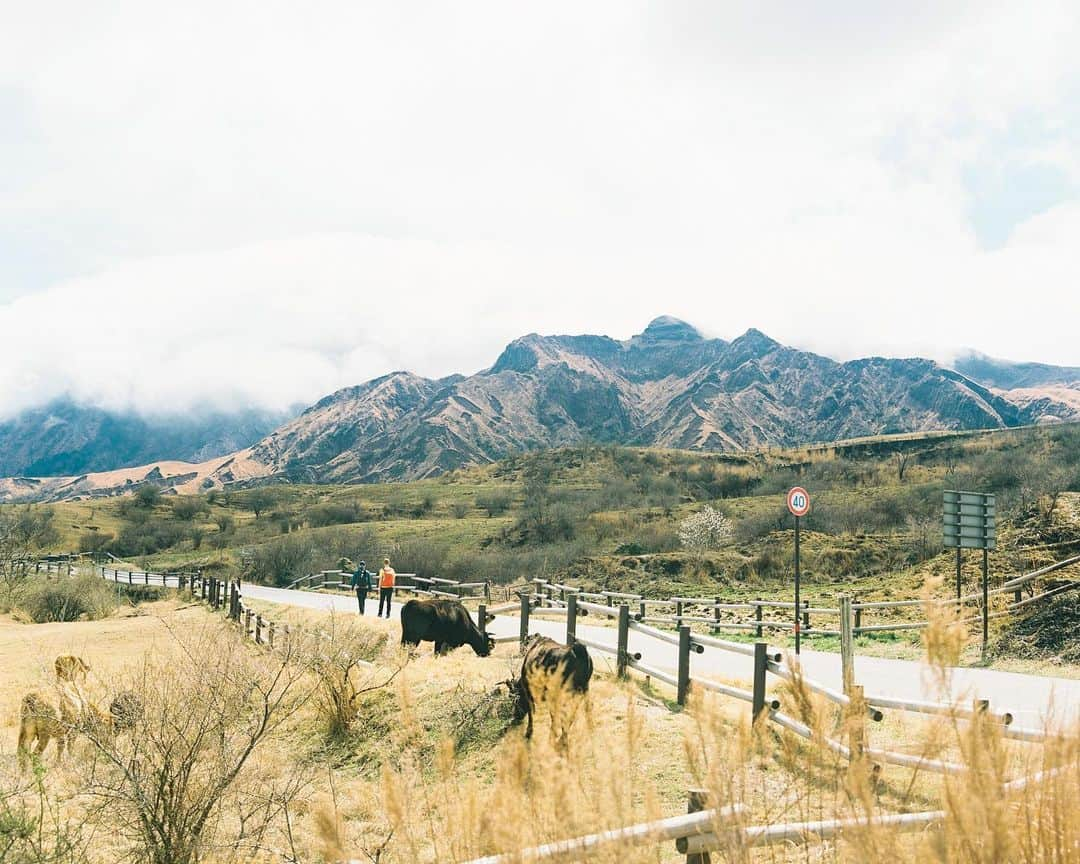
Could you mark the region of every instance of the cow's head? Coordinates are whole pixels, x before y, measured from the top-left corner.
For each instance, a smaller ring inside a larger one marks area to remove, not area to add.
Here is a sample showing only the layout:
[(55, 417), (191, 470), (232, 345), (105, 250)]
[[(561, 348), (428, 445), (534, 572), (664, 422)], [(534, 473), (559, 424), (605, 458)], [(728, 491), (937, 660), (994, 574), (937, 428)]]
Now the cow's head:
[(86, 673), (90, 670), (90, 666), (83, 658), (73, 655), (59, 655), (54, 662), (54, 669), (59, 680), (73, 682), (79, 679), (85, 679)]

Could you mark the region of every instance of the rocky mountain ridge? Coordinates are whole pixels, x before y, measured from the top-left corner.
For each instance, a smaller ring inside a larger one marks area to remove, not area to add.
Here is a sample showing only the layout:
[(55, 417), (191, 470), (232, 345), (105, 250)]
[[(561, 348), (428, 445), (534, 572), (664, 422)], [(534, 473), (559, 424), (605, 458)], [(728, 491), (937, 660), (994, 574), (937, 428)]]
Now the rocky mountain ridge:
[[(642, 333), (624, 341), (596, 335), (520, 337), (508, 345), (490, 368), (474, 375), (430, 380), (402, 370), (329, 395), (240, 452), (178, 472), (173, 486), (187, 491), (261, 480), (352, 483), (412, 479), (436, 475), (465, 465), (489, 463), (513, 452), (591, 441), (716, 451), (785, 446), (891, 433), (1002, 428), (1041, 422), (1080, 420), (1080, 392), (1052, 378), (1061, 394), (995, 387), (1007, 370), (987, 384), (922, 358), (895, 359), (874, 357), (842, 362), (783, 345), (753, 328), (732, 341), (706, 338), (688, 323), (666, 316), (653, 320)], [(35, 487), (37, 497), (108, 494), (119, 488), (91, 475)], [(160, 481), (146, 473), (124, 472), (123, 484)], [(11, 482), (0, 486), (0, 499), (13, 497)]]

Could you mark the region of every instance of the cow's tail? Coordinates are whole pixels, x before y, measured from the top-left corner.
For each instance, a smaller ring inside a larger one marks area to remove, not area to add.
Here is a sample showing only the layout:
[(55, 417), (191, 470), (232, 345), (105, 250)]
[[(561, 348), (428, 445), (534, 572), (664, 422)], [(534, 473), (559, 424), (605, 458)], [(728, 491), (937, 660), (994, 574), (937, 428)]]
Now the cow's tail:
[(593, 669), (592, 661), (585, 645), (576, 640), (571, 648), (575, 661), (572, 679), (572, 689), (577, 692), (583, 693), (587, 692)]

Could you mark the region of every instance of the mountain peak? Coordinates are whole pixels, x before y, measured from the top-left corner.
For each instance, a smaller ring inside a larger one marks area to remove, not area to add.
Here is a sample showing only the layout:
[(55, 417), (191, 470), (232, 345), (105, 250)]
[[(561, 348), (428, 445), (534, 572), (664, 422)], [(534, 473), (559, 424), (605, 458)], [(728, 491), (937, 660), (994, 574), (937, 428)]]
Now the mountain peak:
[(701, 341), (703, 337), (697, 329), (688, 323), (672, 316), (664, 315), (652, 320), (641, 335), (642, 341), (657, 342), (661, 341), (670, 342), (682, 342)]
[(732, 342), (732, 346), (746, 349), (759, 354), (767, 353), (781, 346), (780, 344), (761, 331), (755, 328), (751, 328)]

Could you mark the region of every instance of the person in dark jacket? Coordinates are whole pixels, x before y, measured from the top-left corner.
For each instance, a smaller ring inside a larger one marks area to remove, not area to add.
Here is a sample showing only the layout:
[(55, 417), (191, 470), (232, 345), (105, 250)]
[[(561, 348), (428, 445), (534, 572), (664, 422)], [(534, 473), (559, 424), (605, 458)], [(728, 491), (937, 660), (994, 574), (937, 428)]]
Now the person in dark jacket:
[(368, 591), (372, 588), (372, 578), (374, 574), (367, 570), (365, 562), (361, 561), (352, 575), (351, 582), (351, 586), (355, 590), (358, 603), (359, 613), (362, 616), (365, 612), (365, 604)]

